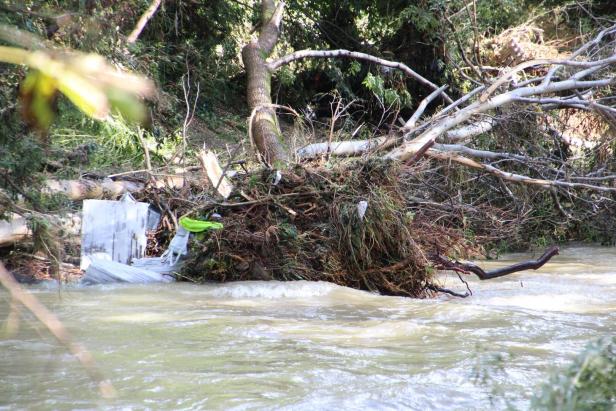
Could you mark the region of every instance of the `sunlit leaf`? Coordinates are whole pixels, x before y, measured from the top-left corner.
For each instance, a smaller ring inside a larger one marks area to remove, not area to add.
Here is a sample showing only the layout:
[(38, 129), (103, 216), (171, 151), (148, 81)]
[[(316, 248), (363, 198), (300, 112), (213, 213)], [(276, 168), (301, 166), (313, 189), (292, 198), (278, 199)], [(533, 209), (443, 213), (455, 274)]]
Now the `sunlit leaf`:
[[(64, 94), (74, 105), (88, 116), (98, 119), (108, 119), (112, 112), (131, 122), (143, 124), (148, 118), (143, 99), (152, 96), (154, 89), (152, 82), (145, 78), (115, 68), (99, 55), (46, 49), (44, 41), (39, 43), (34, 51), (13, 47), (0, 46), (0, 62), (29, 66), (33, 71), (27, 77), (22, 86), (21, 96), (25, 121), (29, 124), (41, 130), (47, 130), (55, 118), (53, 103), (58, 91)], [(37, 38), (16, 28), (0, 24), (0, 38), (8, 38), (15, 44), (31, 44)]]
[(58, 77), (58, 89), (78, 107), (82, 111), (86, 114), (94, 118), (103, 119), (107, 117), (109, 113), (109, 103), (107, 97), (100, 87), (98, 87), (82, 77), (70, 71), (66, 71), (62, 75)]
[(26, 123), (30, 126), (41, 131), (46, 131), (51, 125), (55, 117), (55, 100), (57, 93), (57, 84), (54, 79), (36, 70), (30, 72), (22, 83), (20, 91), (20, 96), (22, 107), (22, 114)]
[(148, 115), (147, 110), (143, 102), (130, 93), (113, 88), (110, 88), (107, 93), (107, 97), (111, 106), (112, 113), (121, 115), (120, 116), (125, 120), (130, 123), (144, 124), (148, 119)]

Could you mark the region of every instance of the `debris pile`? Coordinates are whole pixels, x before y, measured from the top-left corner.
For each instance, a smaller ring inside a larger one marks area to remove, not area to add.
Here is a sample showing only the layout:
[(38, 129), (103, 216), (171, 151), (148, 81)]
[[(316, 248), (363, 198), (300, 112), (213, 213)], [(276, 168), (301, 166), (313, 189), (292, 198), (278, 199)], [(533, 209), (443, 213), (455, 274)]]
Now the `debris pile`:
[(235, 193), (225, 203), (209, 203), (194, 213), (208, 220), (214, 213), (219, 216), (225, 228), (196, 238), (181, 275), (196, 281), (278, 280), (297, 280), (328, 281), (341, 285), (391, 295), (426, 297), (434, 292), (429, 255), (436, 252), (446, 252), (464, 240), (457, 232), (434, 228), (407, 211), (407, 204), (400, 190), (397, 164), (386, 160), (368, 159), (329, 169), (298, 165), (282, 172), (266, 170), (244, 176), (237, 184)]

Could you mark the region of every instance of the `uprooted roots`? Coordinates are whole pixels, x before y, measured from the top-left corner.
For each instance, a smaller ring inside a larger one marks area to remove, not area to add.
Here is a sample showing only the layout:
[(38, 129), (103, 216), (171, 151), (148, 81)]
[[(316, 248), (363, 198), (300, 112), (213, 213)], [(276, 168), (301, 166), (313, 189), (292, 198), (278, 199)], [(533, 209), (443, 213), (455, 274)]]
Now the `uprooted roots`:
[[(244, 178), (239, 184), (239, 195), (225, 203), (213, 204), (202, 209), (201, 217), (209, 218), (215, 212), (222, 217), (224, 229), (207, 235), (197, 241), (183, 275), (197, 281), (273, 280), (321, 280), (355, 288), (379, 292), (383, 294), (422, 297), (432, 294), (435, 289), (431, 281), (433, 270), (426, 255), (435, 252), (448, 254), (454, 247), (459, 252), (464, 240), (456, 231), (435, 227), (408, 211), (397, 182), (398, 171), (393, 163), (379, 160), (369, 160), (365, 162), (355, 162), (333, 170), (311, 169), (300, 166), (282, 173), (280, 181), (275, 185), (271, 182), (277, 179), (274, 172), (267, 171)], [(361, 205), (367, 205), (362, 216)]]

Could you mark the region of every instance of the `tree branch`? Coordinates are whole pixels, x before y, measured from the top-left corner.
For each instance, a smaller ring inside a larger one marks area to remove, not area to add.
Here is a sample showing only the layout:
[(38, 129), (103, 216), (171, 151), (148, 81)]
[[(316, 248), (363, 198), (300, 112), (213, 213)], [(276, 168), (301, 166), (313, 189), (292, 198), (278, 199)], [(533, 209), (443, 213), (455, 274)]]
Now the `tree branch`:
[(162, 1), (163, 0), (153, 0), (149, 7), (143, 14), (138, 21), (135, 27), (132, 31), (127, 38), (127, 43), (131, 44), (135, 42), (141, 34), (143, 30), (148, 22), (154, 15), (160, 6)]
[(616, 187), (604, 186), (599, 186), (583, 183), (576, 183), (559, 180), (550, 180), (533, 178), (523, 175), (507, 172), (489, 164), (484, 164), (463, 156), (433, 150), (429, 150), (425, 155), (428, 157), (446, 161), (454, 162), (465, 166), (482, 170), (505, 180), (519, 183), (535, 185), (543, 187), (555, 187), (578, 188), (584, 188), (596, 191), (609, 192), (616, 192)]
[(359, 140), (337, 141), (311, 144), (297, 150), (297, 156), (302, 159), (312, 158), (327, 153), (334, 156), (355, 156), (360, 155), (374, 151), (378, 149), (383, 149), (391, 147), (397, 140), (392, 137), (377, 137), (377, 138), (366, 140)]
[(51, 312), (33, 295), (21, 287), (10, 273), (5, 269), (4, 265), (0, 262), (0, 284), (5, 287), (13, 299), (21, 304), (25, 307), (49, 330), (56, 340), (68, 349), (71, 354), (75, 356), (80, 363), (84, 368), (92, 380), (98, 383), (100, 394), (105, 398), (112, 398), (116, 396), (116, 392), (113, 386), (102, 374), (98, 368), (92, 354), (81, 345), (75, 342), (68, 331), (57, 317)]
[[(370, 62), (384, 66), (398, 69), (419, 82), (435, 90), (440, 90), (438, 86), (422, 76), (403, 63), (391, 61), (379, 58), (375, 56), (359, 52), (339, 49), (340, 50), (303, 50), (295, 52), (268, 63), (268, 67), (271, 71), (275, 71), (280, 67), (296, 60), (308, 58), (348, 58)], [(453, 103), (453, 100), (445, 93), (443, 88), (439, 94), (449, 103)]]
[(431, 102), (443, 92), (449, 86), (445, 85), (432, 92), (432, 93), (423, 99), (414, 113), (404, 125), (402, 129), (407, 131), (413, 129), (415, 125), (427, 107), (430, 102)]
[(487, 280), (500, 277), (517, 272), (530, 269), (537, 270), (549, 261), (553, 257), (559, 254), (559, 248), (555, 245), (546, 250), (542, 256), (535, 260), (530, 260), (487, 272), (480, 267), (472, 263), (463, 263), (450, 260), (440, 255), (434, 255), (430, 258), (436, 265), (436, 269), (449, 270), (465, 273), (473, 273), (482, 280)]
[(589, 81), (579, 81), (571, 79), (552, 83), (546, 85), (530, 86), (520, 88), (495, 96), (487, 101), (483, 102), (480, 100), (471, 104), (453, 115), (438, 121), (424, 132), (414, 139), (402, 144), (401, 146), (391, 151), (386, 157), (399, 160), (404, 161), (413, 155), (418, 145), (421, 146), (430, 140), (435, 140), (449, 130), (458, 126), (468, 120), (474, 115), (486, 112), (513, 102), (518, 98), (578, 89), (587, 89), (607, 86), (615, 82), (615, 77)]

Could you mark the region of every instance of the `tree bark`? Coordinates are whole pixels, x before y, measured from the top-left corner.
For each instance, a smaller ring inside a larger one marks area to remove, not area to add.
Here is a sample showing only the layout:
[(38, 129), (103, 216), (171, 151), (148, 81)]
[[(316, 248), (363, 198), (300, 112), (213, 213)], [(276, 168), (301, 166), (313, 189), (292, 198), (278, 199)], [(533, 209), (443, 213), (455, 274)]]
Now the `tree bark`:
[[(10, 246), (27, 240), (31, 237), (32, 233), (28, 225), (27, 219), (17, 214), (11, 214), (8, 221), (0, 220), (0, 247)], [(61, 228), (64, 234), (72, 236), (79, 236), (81, 229), (81, 218), (79, 214), (70, 214), (60, 217), (48, 215), (47, 218), (54, 224)]]
[(247, 85), (247, 98), (250, 109), (256, 112), (252, 120), (253, 141), (263, 161), (268, 165), (277, 167), (283, 166), (291, 159), (285, 146), (277, 120), (275, 110), (271, 105), (271, 72), (266, 62), (278, 40), (280, 23), (284, 6), (283, 2), (275, 4), (274, 0), (263, 0), (261, 6), (261, 27), (258, 38), (254, 39), (242, 49), (242, 58), (248, 76)]
[(80, 180), (46, 180), (44, 191), (48, 194), (64, 194), (71, 200), (95, 199), (108, 198), (116, 198), (127, 192), (137, 192), (143, 190), (146, 186), (142, 183), (127, 181), (114, 181), (107, 179), (100, 181), (87, 180), (84, 179)]

